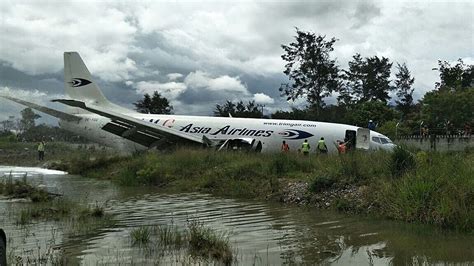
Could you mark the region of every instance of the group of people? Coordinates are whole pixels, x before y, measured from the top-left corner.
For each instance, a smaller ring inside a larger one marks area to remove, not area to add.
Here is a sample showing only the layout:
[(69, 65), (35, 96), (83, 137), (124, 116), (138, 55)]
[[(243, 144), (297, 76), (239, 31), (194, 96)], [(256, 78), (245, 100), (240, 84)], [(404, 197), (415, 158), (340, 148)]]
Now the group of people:
[[(316, 148), (318, 153), (323, 154), (327, 154), (328, 152), (328, 148), (325, 142), (324, 137), (321, 137), (317, 144)], [(298, 150), (303, 154), (303, 155), (308, 156), (311, 149), (311, 147), (307, 139), (302, 143), (301, 149)], [(336, 146), (339, 153), (339, 154), (343, 154), (346, 153), (347, 149), (347, 142), (342, 142), (344, 141), (337, 140)], [(284, 154), (285, 153), (290, 151), (290, 148), (287, 142), (285, 141), (282, 142), (281, 150)]]

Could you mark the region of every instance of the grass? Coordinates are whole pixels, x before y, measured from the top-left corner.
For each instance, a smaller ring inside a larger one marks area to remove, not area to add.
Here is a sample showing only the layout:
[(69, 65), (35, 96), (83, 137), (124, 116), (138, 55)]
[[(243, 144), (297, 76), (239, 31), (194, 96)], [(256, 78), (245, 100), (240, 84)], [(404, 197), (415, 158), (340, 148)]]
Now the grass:
[(22, 198), (29, 199), (33, 202), (46, 202), (51, 200), (52, 196), (48, 192), (44, 190), (34, 186), (29, 183), (25, 174), (22, 179), (18, 180), (13, 180), (11, 173), (10, 175), (1, 177), (0, 184), (0, 194), (13, 198)]
[(141, 226), (135, 228), (130, 231), (130, 235), (132, 246), (137, 246), (143, 248), (147, 248), (153, 246), (162, 252), (165, 250), (172, 252), (183, 251), (187, 253), (194, 259), (202, 259), (206, 262), (212, 261), (221, 264), (229, 265), (235, 260), (235, 256), (230, 244), (228, 235), (225, 232), (221, 233), (217, 232), (211, 228), (205, 226), (200, 222), (196, 220), (188, 220), (187, 227), (184, 231), (179, 230), (177, 226), (173, 225)]
[(25, 225), (37, 220), (43, 219), (46, 220), (60, 220), (66, 218), (72, 218), (84, 220), (91, 218), (102, 218), (106, 215), (104, 211), (104, 207), (97, 203), (93, 206), (89, 206), (75, 202), (69, 200), (61, 197), (55, 197), (43, 189), (38, 188), (29, 183), (25, 175), (22, 179), (14, 180), (10, 174), (9, 176), (3, 176), (0, 185), (0, 193), (8, 197), (17, 198), (24, 198), (31, 199), (32, 204), (27, 205), (27, 207), (20, 210), (17, 217), (17, 224), (21, 225)]
[(145, 226), (141, 226), (139, 227), (134, 229), (130, 232), (130, 236), (132, 240), (132, 245), (145, 245), (150, 241), (150, 237), (151, 231), (149, 227)]
[(54, 220), (59, 221), (61, 220), (72, 219), (83, 222), (92, 219), (97, 219), (108, 218), (104, 211), (103, 207), (97, 204), (94, 206), (88, 206), (62, 198), (56, 198), (46, 202), (34, 203), (20, 210), (17, 216), (17, 224), (24, 225), (34, 222), (36, 220)]
[(186, 242), (186, 234), (184, 234), (175, 226), (171, 225), (169, 226), (158, 226), (154, 227), (154, 231), (157, 236), (158, 234), (158, 239), (160, 244), (163, 246), (167, 247), (171, 247), (177, 249), (181, 248)]
[(192, 256), (207, 257), (225, 264), (230, 265), (234, 259), (233, 252), (229, 243), (229, 238), (227, 234), (223, 233), (218, 233), (210, 228), (206, 227), (198, 221), (194, 220), (188, 222), (189, 245), (189, 250)]
[(38, 143), (34, 142), (19, 142), (15, 141), (11, 142), (0, 138), (0, 161), (2, 165), (29, 166), (48, 165), (48, 168), (53, 168), (59, 170), (67, 170), (65, 164), (60, 163), (61, 161), (78, 158), (87, 158), (96, 156), (101, 157), (109, 153), (101, 148), (94, 148), (90, 145), (72, 144), (64, 142), (47, 142), (45, 148), (45, 161), (38, 161), (37, 147)]

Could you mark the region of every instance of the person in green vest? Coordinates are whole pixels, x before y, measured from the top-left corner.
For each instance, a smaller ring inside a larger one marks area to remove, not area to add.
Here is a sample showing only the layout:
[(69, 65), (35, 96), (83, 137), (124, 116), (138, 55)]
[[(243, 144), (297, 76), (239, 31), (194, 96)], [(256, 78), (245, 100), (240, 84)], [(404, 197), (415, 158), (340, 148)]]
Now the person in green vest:
[(39, 161), (43, 161), (44, 159), (45, 144), (44, 141), (40, 141), (42, 142), (39, 142), (37, 150), (38, 152), (38, 157)]
[(303, 142), (301, 150), (303, 154), (303, 155), (307, 156), (309, 155), (310, 147), (310, 146), (307, 139)]
[(317, 148), (320, 153), (323, 154), (327, 154), (328, 150), (328, 149), (324, 140), (324, 136), (323, 138), (322, 136), (318, 142)]

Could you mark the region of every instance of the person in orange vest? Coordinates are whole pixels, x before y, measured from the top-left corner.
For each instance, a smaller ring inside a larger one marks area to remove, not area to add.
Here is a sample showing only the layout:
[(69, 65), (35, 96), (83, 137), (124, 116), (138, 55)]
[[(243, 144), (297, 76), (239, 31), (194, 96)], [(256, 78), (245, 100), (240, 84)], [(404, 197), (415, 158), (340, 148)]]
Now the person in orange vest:
[(337, 149), (339, 154), (345, 154), (346, 152), (346, 143), (342, 141), (338, 140), (337, 141)]
[(288, 144), (287, 145), (286, 141), (283, 141), (282, 143), (281, 150), (284, 154), (285, 153), (289, 152), (290, 148)]

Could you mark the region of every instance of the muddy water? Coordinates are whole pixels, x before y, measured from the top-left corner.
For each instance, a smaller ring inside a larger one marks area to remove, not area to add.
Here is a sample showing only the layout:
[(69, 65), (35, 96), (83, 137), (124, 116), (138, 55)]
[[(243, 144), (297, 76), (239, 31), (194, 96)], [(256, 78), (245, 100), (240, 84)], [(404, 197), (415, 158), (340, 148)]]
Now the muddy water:
[(105, 203), (107, 213), (113, 214), (115, 224), (94, 230), (87, 236), (74, 237), (69, 235), (66, 226), (58, 222), (39, 222), (26, 226), (15, 225), (16, 212), (30, 203), (0, 199), (0, 227), (6, 230), (9, 237), (9, 259), (51, 256), (59, 253), (72, 264), (81, 263), (87, 265), (104, 264), (176, 264), (191, 262), (184, 252), (171, 253), (159, 252), (155, 249), (144, 249), (131, 245), (130, 230), (142, 225), (165, 225), (173, 224), (184, 230), (189, 220), (197, 220), (219, 232), (228, 233), (239, 264), (277, 265), (285, 263), (324, 264), (373, 264), (378, 265), (424, 263), (451, 263), (474, 264), (474, 237), (452, 232), (444, 232), (429, 226), (414, 225), (340, 214), (301, 207), (285, 206), (263, 202), (219, 198), (201, 194), (161, 194), (153, 190), (117, 188), (110, 182), (67, 175), (59, 172), (50, 172), (35, 168), (22, 168), (0, 167), (0, 173), (12, 173), (13, 178), (21, 178), (27, 172), (29, 181), (45, 187), (52, 192), (64, 194), (68, 198), (86, 203)]

